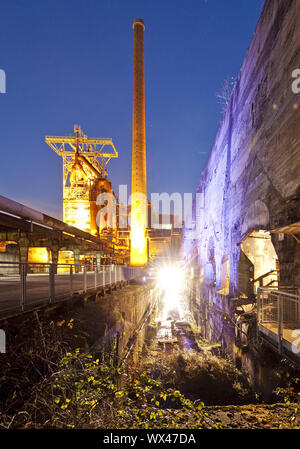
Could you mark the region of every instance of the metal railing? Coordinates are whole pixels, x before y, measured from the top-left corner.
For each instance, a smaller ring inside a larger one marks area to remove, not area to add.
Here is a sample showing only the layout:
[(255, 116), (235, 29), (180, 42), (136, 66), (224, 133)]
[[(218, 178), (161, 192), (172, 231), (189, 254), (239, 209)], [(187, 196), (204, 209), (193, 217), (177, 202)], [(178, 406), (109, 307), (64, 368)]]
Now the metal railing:
[(278, 291), (278, 290), (283, 292), (292, 294), (297, 296), (300, 292), (300, 288), (295, 286), (285, 286), (279, 285), (281, 286), (269, 285), (266, 286), (260, 287), (266, 290), (273, 291)]
[(75, 292), (80, 294), (91, 290), (115, 284), (122, 281), (128, 281), (139, 277), (143, 275), (143, 269), (136, 267), (130, 267), (119, 265), (86, 265), (38, 263), (0, 262), (0, 316), (6, 316), (6, 314), (25, 310), (41, 304), (50, 304), (72, 296)]
[(282, 353), (283, 347), (291, 349), (300, 355), (300, 347), (298, 332), (300, 335), (300, 296), (297, 288), (293, 287), (295, 293), (293, 294), (286, 290), (290, 290), (292, 289), (275, 290), (271, 290), (267, 288), (258, 288), (257, 293), (257, 314), (258, 328), (260, 332), (264, 333), (274, 340), (274, 343), (278, 345), (279, 352)]

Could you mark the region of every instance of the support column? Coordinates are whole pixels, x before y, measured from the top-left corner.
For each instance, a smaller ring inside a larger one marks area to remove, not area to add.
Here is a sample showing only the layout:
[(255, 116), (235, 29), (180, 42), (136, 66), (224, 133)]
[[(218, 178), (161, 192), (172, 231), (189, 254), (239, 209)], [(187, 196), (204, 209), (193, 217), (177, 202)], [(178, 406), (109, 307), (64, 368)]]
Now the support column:
[(96, 252), (96, 263), (97, 267), (100, 267), (101, 263), (102, 252)]
[[(21, 234), (21, 235), (18, 241), (19, 251), (19, 262), (22, 262), (27, 263), (28, 261), (28, 257), (29, 243), (30, 243), (28, 238), (26, 234)], [(28, 267), (26, 264), (24, 272), (27, 273)]]
[(74, 259), (75, 269), (75, 273), (79, 273), (79, 261), (80, 253), (79, 249), (76, 249), (76, 247), (73, 251)]
[(19, 252), (19, 261), (22, 262), (28, 262), (28, 256), (29, 244), (29, 240), (26, 235), (21, 235), (20, 239), (18, 240)]
[(57, 268), (59, 253), (59, 247), (57, 246), (51, 246), (50, 248), (51, 252), (53, 268), (53, 273), (56, 274), (57, 274)]
[(51, 240), (49, 243), (48, 249), (49, 248), (51, 252), (52, 268), (52, 270), (53, 274), (57, 274), (57, 266), (58, 262), (60, 245), (59, 246), (59, 241), (55, 239)]

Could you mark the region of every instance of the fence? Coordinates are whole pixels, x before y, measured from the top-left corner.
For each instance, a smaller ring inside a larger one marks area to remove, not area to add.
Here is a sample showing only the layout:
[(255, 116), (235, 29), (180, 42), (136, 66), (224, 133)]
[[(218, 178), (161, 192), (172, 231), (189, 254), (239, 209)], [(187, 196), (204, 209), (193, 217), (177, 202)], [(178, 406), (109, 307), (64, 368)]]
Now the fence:
[(290, 293), (291, 289), (276, 290), (272, 290), (265, 288), (258, 288), (257, 295), (257, 312), (258, 328), (260, 333), (264, 334), (272, 340), (278, 347), (279, 352), (282, 353), (285, 349), (292, 352), (300, 357), (300, 296), (296, 288), (294, 294)]
[(82, 265), (39, 263), (0, 262), (0, 315), (5, 315), (9, 312), (23, 311), (29, 308), (45, 303), (52, 303), (71, 296), (75, 293), (80, 293), (106, 286), (114, 284), (121, 281), (127, 281), (142, 276), (143, 272), (142, 268), (117, 265)]

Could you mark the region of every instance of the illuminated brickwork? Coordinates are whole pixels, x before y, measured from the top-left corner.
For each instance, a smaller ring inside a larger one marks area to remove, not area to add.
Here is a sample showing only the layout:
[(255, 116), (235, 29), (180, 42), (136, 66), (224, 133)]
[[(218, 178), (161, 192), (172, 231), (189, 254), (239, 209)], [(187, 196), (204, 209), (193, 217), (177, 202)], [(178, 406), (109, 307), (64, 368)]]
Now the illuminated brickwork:
[(131, 222), (131, 251), (130, 260), (132, 265), (145, 265), (147, 262), (147, 242), (145, 234), (145, 229), (147, 225), (147, 198), (146, 165), (145, 121), (145, 93), (144, 70), (144, 31), (145, 27), (142, 19), (135, 19), (133, 26), (134, 34), (133, 78), (133, 124), (132, 159), (132, 199)]

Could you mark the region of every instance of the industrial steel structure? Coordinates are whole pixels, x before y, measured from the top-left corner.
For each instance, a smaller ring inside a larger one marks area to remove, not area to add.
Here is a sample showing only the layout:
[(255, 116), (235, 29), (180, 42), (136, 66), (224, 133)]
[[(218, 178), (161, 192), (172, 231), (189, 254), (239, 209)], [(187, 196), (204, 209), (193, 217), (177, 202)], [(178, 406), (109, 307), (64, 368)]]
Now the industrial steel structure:
[[(67, 223), (94, 235), (99, 235), (102, 229), (99, 230), (96, 220), (97, 213), (101, 207), (96, 204), (97, 196), (105, 191), (113, 194), (110, 180), (107, 177), (107, 164), (113, 158), (117, 158), (118, 154), (111, 138), (89, 138), (84, 135), (79, 125), (74, 125), (74, 134), (67, 136), (46, 136), (45, 141), (63, 160), (63, 220)], [(105, 152), (104, 150), (109, 146), (111, 151)], [(112, 223), (108, 223), (109, 228)]]
[(33, 209), (10, 199), (0, 196), (0, 261), (23, 262), (49, 262), (58, 263), (58, 260), (67, 259), (61, 255), (67, 253), (71, 254), (71, 258), (78, 268), (80, 255), (84, 256), (86, 259), (97, 260), (98, 265), (106, 257), (105, 263), (109, 263), (115, 257), (114, 246), (111, 242), (105, 241), (75, 227), (69, 225), (55, 218)]

